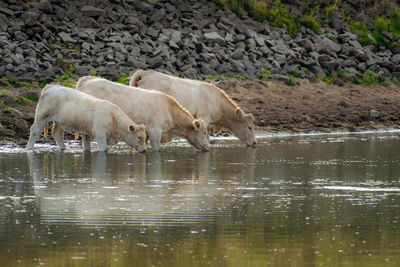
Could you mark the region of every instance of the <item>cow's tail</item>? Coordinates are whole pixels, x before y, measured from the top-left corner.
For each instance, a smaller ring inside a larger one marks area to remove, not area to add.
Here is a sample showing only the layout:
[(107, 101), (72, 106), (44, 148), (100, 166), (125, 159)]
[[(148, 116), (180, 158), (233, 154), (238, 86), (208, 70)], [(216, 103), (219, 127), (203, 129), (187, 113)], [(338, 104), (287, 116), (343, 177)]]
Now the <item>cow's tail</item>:
[(43, 135), (46, 140), (48, 138), (48, 134), (49, 126), (48, 124), (50, 123), (46, 123), (44, 130), (44, 131)]
[(92, 79), (96, 79), (99, 77), (91, 76), (86, 76), (79, 78), (79, 79), (76, 85), (76, 89), (79, 90), (79, 88), (83, 87), (85, 84), (86, 83), (89, 81), (94, 80)]

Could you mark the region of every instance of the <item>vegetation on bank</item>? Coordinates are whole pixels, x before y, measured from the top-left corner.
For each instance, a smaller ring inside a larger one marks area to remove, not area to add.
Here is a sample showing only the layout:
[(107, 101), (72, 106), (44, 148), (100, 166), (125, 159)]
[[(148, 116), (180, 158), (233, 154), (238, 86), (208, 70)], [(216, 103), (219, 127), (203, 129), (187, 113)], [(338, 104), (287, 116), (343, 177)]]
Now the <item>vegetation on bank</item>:
[(245, 12), (253, 19), (261, 22), (268, 21), (277, 27), (281, 27), (285, 26), (289, 34), (293, 36), (297, 34), (299, 27), (303, 26), (312, 30), (318, 34), (322, 26), (329, 23), (334, 14), (336, 18), (341, 18), (342, 23), (346, 25), (354, 33), (358, 35), (359, 41), (363, 43), (382, 44), (399, 44), (400, 32), (400, 12), (397, 6), (398, 2), (391, 0), (376, 1), (377, 3), (369, 8), (370, 15), (359, 18), (354, 14), (350, 13), (348, 10), (349, 2), (344, 0), (312, 1), (308, 0), (302, 1), (289, 1), (295, 5), (303, 8), (301, 15), (295, 16), (290, 10), (290, 6), (282, 3), (281, 0), (216, 0), (223, 6), (230, 9), (240, 16)]

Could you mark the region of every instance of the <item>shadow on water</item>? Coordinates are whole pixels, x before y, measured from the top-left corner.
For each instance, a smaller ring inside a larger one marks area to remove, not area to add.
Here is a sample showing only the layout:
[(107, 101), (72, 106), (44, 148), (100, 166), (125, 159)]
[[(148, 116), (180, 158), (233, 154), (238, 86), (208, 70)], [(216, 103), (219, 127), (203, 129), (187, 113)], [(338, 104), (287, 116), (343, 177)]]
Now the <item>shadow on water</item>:
[(108, 154), (94, 152), (86, 154), (79, 152), (41, 151), (37, 153), (0, 153), (0, 266), (143, 266), (157, 265), (178, 266), (200, 265), (245, 266), (313, 266), (317, 265), (394, 266), (400, 261), (400, 220), (398, 211), (400, 203), (400, 170), (399, 139), (396, 134), (361, 135), (282, 136), (260, 139), (258, 148), (246, 148), (231, 140), (217, 140), (209, 153), (198, 152), (189, 147), (177, 145), (166, 146), (161, 153), (133, 154), (128, 151)]

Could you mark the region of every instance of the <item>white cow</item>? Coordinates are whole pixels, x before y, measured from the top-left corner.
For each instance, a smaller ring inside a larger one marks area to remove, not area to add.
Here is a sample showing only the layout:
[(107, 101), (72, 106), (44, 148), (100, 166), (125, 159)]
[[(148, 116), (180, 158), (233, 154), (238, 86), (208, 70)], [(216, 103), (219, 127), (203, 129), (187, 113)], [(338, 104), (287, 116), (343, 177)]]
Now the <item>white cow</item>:
[(32, 150), (37, 139), (48, 122), (53, 121), (55, 122), (52, 130), (52, 134), (56, 142), (61, 149), (65, 149), (63, 138), (64, 130), (71, 132), (79, 132), (83, 134), (83, 147), (85, 151), (90, 151), (90, 141), (92, 136), (98, 144), (99, 150), (102, 152), (107, 151), (107, 146), (116, 144), (118, 141), (122, 141), (133, 147), (140, 152), (146, 152), (146, 141), (145, 126), (137, 124), (133, 121), (116, 105), (108, 101), (96, 98), (92, 96), (58, 84), (52, 84), (47, 86), (42, 90), (40, 99), (36, 109), (34, 122), (31, 128), (27, 149)]
[(96, 97), (108, 100), (118, 105), (133, 120), (146, 125), (146, 130), (153, 151), (159, 151), (162, 141), (170, 141), (175, 135), (184, 138), (192, 145), (198, 149), (205, 150), (209, 150), (209, 136), (203, 120), (196, 119), (173, 98), (163, 93), (156, 91), (151, 91), (133, 87), (109, 81), (98, 77), (87, 76), (79, 78), (76, 88), (78, 90), (92, 95)]
[(188, 79), (184, 79), (164, 74), (156, 71), (150, 70), (146, 71), (142, 70), (137, 70), (130, 79), (130, 85), (147, 89), (154, 89), (165, 93), (173, 97), (191, 113), (194, 117), (203, 119), (211, 132), (215, 134), (219, 132), (223, 127), (231, 131), (243, 142), (250, 146), (255, 146), (256, 142), (254, 134), (254, 118), (252, 114), (244, 114), (243, 110), (223, 91), (217, 87), (209, 83)]

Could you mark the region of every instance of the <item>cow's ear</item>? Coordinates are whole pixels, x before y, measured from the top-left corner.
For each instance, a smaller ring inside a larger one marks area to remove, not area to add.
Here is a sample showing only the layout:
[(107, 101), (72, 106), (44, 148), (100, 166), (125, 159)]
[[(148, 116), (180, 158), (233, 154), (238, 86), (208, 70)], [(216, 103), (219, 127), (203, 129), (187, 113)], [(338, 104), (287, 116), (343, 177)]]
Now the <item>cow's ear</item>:
[(197, 120), (197, 119), (193, 121), (193, 126), (196, 131), (200, 131), (201, 129), (201, 124), (200, 120)]
[(235, 110), (235, 117), (239, 120), (241, 120), (243, 118), (244, 114), (241, 108), (239, 107), (238, 106)]
[(129, 133), (132, 134), (134, 133), (136, 129), (135, 125), (130, 125), (129, 128)]

